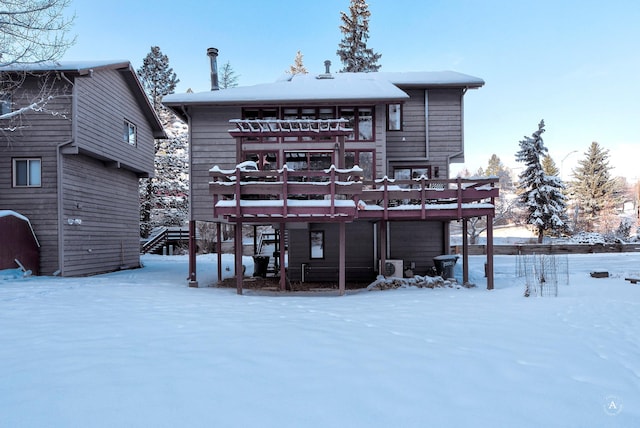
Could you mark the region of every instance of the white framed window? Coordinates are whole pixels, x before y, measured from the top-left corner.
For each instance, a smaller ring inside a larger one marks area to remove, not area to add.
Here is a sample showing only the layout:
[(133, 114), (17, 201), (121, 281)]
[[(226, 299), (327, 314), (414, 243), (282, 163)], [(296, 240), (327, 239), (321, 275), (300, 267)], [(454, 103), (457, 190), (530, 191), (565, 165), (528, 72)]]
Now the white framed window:
[(123, 138), (125, 142), (133, 146), (137, 146), (137, 132), (136, 125), (126, 119), (124, 122), (124, 129)]
[(13, 158), (13, 187), (41, 187), (41, 158)]
[(6, 114), (10, 113), (12, 110), (11, 103), (12, 105), (12, 98), (10, 93), (4, 92), (5, 93), (0, 93), (0, 116)]

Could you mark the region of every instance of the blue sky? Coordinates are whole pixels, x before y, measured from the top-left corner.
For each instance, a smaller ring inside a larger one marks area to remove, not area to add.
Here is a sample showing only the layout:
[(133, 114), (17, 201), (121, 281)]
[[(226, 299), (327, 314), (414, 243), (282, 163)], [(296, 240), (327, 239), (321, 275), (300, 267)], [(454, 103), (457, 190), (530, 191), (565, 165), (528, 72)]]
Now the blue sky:
[[(371, 13), (369, 47), (382, 54), (380, 71), (424, 71), (453, 70), (482, 78), (487, 82), (483, 88), (467, 92), (465, 99), (465, 138), (466, 164), (453, 164), (452, 171), (456, 172), (466, 166), (472, 172), (486, 165), (492, 154), (496, 153), (507, 166), (517, 169), (520, 165), (514, 161), (519, 141), (536, 130), (541, 118), (546, 122), (545, 144), (566, 179), (593, 140), (609, 150), (614, 173), (635, 181), (640, 178), (637, 165), (640, 152), (640, 88), (637, 83), (640, 76), (640, 4), (637, 0), (583, 1), (571, 0), (506, 1), (436, 0), (368, 0)], [(303, 53), (305, 66), (312, 72), (322, 73), (324, 59), (332, 60), (334, 72), (342, 67), (335, 52), (340, 39), (340, 11), (348, 10), (349, 0), (309, 1), (305, 0), (173, 1), (160, 0), (111, 1), (74, 0), (69, 11), (76, 14), (74, 30), (78, 42), (66, 52), (65, 60), (128, 59), (137, 69), (153, 44), (161, 47), (181, 81), (176, 91), (207, 91), (210, 86), (206, 49), (213, 46), (220, 50), (219, 65), (229, 62), (238, 75), (241, 86), (274, 81), (292, 64), (298, 49)]]

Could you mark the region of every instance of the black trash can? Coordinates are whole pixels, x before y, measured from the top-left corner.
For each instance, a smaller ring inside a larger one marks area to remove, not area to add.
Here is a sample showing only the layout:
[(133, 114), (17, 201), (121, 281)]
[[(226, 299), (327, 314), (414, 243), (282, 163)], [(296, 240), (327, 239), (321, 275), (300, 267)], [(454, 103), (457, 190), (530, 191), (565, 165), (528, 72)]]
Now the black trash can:
[(442, 255), (434, 257), (434, 262), (437, 274), (445, 279), (454, 278), (454, 267), (457, 261), (458, 257), (457, 255)]
[(253, 276), (266, 277), (268, 266), (269, 260), (269, 256), (265, 256), (253, 255), (254, 263), (254, 271)]

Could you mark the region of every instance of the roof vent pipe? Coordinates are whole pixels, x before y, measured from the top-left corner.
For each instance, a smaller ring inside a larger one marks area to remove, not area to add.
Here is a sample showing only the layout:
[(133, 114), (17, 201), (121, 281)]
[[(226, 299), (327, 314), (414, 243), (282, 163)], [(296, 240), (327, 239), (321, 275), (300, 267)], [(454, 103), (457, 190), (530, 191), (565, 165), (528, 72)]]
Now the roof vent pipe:
[(331, 74), (330, 70), (331, 62), (330, 60), (326, 60), (325, 62), (324, 60), (325, 69), (325, 73), (319, 75), (315, 78), (320, 79), (333, 79), (333, 77)]
[(212, 47), (207, 49), (207, 54), (210, 58), (211, 78), (211, 91), (219, 90), (218, 76), (217, 63), (218, 49)]

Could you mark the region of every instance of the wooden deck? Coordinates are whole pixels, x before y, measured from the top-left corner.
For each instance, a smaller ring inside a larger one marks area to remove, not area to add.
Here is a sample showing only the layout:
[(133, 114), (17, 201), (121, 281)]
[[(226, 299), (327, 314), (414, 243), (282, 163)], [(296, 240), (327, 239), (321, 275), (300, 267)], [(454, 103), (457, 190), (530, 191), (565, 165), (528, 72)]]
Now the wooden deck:
[(332, 168), (322, 171), (289, 171), (286, 167), (278, 171), (262, 171), (237, 169), (225, 171), (214, 167), (210, 173), (212, 180), (209, 185), (214, 201), (214, 216), (244, 222), (287, 221), (318, 222), (331, 221), (350, 222), (356, 219), (385, 220), (451, 220), (490, 215), (494, 213), (494, 199), (498, 196), (497, 179), (466, 179), (430, 180), (424, 177), (414, 180), (394, 180), (386, 177), (372, 182), (361, 181), (362, 172), (361, 168), (342, 169)]

